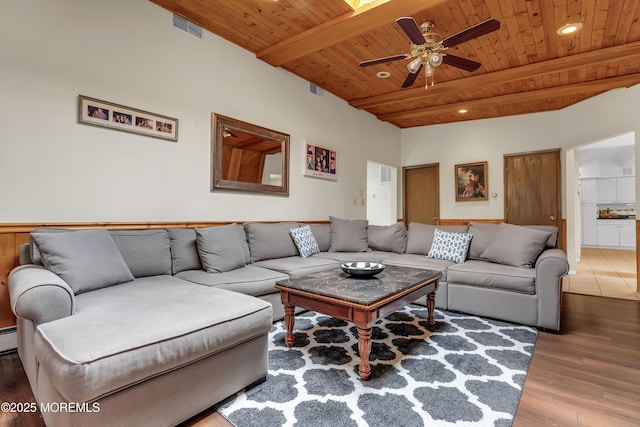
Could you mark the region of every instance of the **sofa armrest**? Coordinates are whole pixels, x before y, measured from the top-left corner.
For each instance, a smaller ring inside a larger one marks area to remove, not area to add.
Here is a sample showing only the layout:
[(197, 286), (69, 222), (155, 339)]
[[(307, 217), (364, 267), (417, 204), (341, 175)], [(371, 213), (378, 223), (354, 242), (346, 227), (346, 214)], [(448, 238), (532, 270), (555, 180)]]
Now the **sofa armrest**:
[(75, 297), (72, 289), (62, 278), (41, 266), (31, 264), (18, 267), (10, 272), (8, 280), (11, 308), (16, 316), (34, 321), (34, 326), (72, 315), (75, 308)]
[(539, 326), (554, 330), (560, 330), (561, 295), (562, 291), (562, 277), (568, 273), (569, 267), (565, 252), (559, 249), (547, 249), (540, 255), (535, 264), (536, 276), (536, 292), (538, 296), (538, 316)]

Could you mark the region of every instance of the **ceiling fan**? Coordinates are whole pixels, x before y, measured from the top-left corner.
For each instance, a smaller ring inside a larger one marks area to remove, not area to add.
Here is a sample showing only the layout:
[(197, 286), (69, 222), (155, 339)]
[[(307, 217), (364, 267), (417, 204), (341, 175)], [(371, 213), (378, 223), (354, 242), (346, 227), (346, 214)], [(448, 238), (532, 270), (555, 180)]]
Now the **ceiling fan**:
[(492, 32), (500, 28), (500, 22), (492, 18), (464, 30), (454, 35), (443, 39), (441, 35), (432, 31), (434, 23), (426, 20), (420, 27), (412, 17), (400, 17), (396, 21), (411, 41), (410, 52), (405, 54), (396, 55), (360, 62), (359, 66), (364, 67), (398, 60), (413, 58), (407, 65), (409, 72), (401, 87), (405, 88), (411, 86), (415, 81), (420, 71), (424, 67), (427, 80), (426, 89), (429, 84), (429, 77), (431, 77), (431, 85), (433, 85), (433, 76), (436, 67), (444, 63), (468, 71), (475, 71), (482, 65), (478, 62), (446, 53), (449, 48)]

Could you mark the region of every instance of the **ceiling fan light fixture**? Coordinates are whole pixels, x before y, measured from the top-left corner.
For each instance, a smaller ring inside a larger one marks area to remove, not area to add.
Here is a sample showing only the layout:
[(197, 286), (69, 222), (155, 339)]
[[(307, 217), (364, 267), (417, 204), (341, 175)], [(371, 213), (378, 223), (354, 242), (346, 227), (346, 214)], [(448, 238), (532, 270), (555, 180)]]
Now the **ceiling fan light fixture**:
[(431, 66), (439, 66), (443, 61), (443, 55), (438, 52), (432, 52), (430, 53), (429, 54), (429, 59), (428, 61)]
[(568, 35), (573, 33), (581, 29), (583, 25), (582, 23), (570, 23), (564, 25), (557, 30), (557, 34), (560, 35)]
[(425, 65), (425, 73), (427, 77), (432, 77), (435, 71), (435, 67), (429, 62)]
[(415, 74), (419, 70), (422, 63), (422, 57), (418, 57), (413, 60), (407, 64), (407, 68), (410, 73)]
[(383, 79), (387, 78), (391, 76), (391, 73), (388, 71), (381, 71), (375, 74), (379, 78)]

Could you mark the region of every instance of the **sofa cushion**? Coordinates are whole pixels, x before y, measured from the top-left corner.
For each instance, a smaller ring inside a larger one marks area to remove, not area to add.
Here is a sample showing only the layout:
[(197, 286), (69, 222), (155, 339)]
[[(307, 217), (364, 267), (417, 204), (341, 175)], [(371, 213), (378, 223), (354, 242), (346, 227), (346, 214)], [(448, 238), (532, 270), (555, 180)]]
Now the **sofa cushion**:
[(530, 294), (535, 294), (535, 269), (514, 267), (490, 262), (474, 260), (469, 260), (461, 264), (454, 264), (448, 268), (447, 277), (448, 284), (464, 285), (489, 288), (493, 288)]
[(506, 223), (502, 223), (494, 238), (489, 245), (481, 255), (482, 258), (498, 263), (518, 267), (523, 267), (532, 268), (536, 260), (540, 254), (545, 248), (546, 243), (550, 237), (551, 233)]
[(380, 261), (385, 264), (416, 268), (436, 270), (442, 272), (443, 276), (440, 280), (440, 282), (447, 282), (447, 272), (449, 266), (455, 265), (455, 263), (451, 261), (427, 257), (421, 254), (403, 254), (389, 254)]
[(64, 232), (77, 231), (77, 229), (62, 228), (46, 227), (38, 227), (32, 231), (29, 240), (29, 254), (30, 262), (34, 264), (43, 266), (44, 265), (39, 251), (36, 243), (33, 238), (32, 233), (59, 233)]
[(290, 231), (292, 228), (296, 228), (301, 225), (296, 222), (266, 223), (251, 222), (243, 224), (244, 226), (249, 246), (251, 262), (255, 262), (270, 259), (294, 256), (298, 256), (298, 250), (291, 236)]
[(469, 245), (472, 236), (467, 233), (456, 233), (444, 231), (436, 228), (434, 231), (434, 237), (433, 242), (428, 254), (428, 257), (452, 261), (456, 263), (462, 263), (466, 258)]
[(434, 230), (437, 228), (449, 232), (466, 233), (469, 227), (465, 226), (439, 226), (414, 222), (410, 222), (407, 234), (408, 239), (406, 253), (427, 255), (432, 245), (434, 236)]
[(330, 251), (337, 252), (362, 252), (366, 251), (368, 247), (367, 232), (368, 220), (352, 220), (342, 219), (330, 216)]
[(330, 248), (330, 224), (310, 224), (310, 227), (318, 244), (319, 248), (321, 252), (327, 252)]
[(78, 295), (75, 315), (40, 325), (35, 333), (34, 354), (58, 391), (68, 402), (87, 402), (140, 383), (268, 333), (272, 322), (272, 309), (270, 304), (260, 299), (234, 292), (197, 285), (169, 276), (154, 276)]
[(197, 247), (196, 231), (191, 228), (168, 228), (170, 238), (172, 262), (172, 273), (175, 274), (185, 270), (199, 270), (203, 269)]
[(198, 252), (202, 263), (206, 271), (210, 273), (230, 271), (245, 266), (245, 259), (240, 240), (236, 224), (224, 226), (218, 226), (203, 228), (195, 228), (196, 234)]
[(499, 224), (482, 222), (471, 222), (469, 226), (468, 233), (473, 236), (470, 245), (468, 257), (470, 259), (482, 259), (481, 255), (489, 245), (495, 236), (499, 229)]
[(158, 229), (156, 230), (133, 230), (111, 231), (110, 234), (132, 273), (136, 277), (140, 277), (156, 275), (170, 275), (172, 266), (171, 249), (169, 234), (166, 229)]
[(311, 230), (310, 225), (306, 225), (301, 227), (291, 229), (290, 232), (294, 241), (301, 257), (307, 257), (319, 252), (320, 250), (317, 242), (314, 235)]
[(396, 223), (388, 226), (368, 225), (367, 232), (368, 245), (371, 249), (375, 250), (393, 252), (400, 254), (404, 253), (406, 251), (407, 243), (407, 231), (404, 223)]
[(264, 268), (277, 271), (292, 276), (300, 276), (339, 267), (339, 262), (331, 259), (322, 258), (314, 256), (303, 258), (299, 256), (279, 258), (275, 259), (265, 260), (254, 263), (253, 265)]
[(556, 226), (540, 225), (524, 225), (524, 227), (542, 231), (552, 233), (546, 243), (546, 248), (555, 248), (557, 243), (558, 228)]
[(106, 229), (97, 229), (93, 230), (79, 230), (59, 233), (33, 232), (31, 235), (37, 246), (45, 266), (58, 275), (71, 287), (76, 294), (133, 280), (134, 277), (109, 233)]
[(277, 281), (287, 279), (287, 275), (276, 271), (263, 268), (252, 265), (247, 266), (226, 272), (218, 273), (208, 273), (203, 270), (190, 270), (181, 272), (176, 275), (178, 278), (202, 285), (228, 290), (258, 297), (278, 292), (274, 287)]

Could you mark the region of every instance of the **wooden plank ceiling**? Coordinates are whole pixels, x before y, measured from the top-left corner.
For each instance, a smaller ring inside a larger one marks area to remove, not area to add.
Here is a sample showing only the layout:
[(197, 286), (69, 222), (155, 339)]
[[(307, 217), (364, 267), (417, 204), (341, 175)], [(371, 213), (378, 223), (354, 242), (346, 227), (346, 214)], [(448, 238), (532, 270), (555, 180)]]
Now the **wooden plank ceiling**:
[[(259, 58), (276, 67), (282, 67), (347, 101), (353, 106), (367, 111), (401, 128), (547, 111), (560, 109), (615, 88), (628, 87), (640, 83), (640, 0), (376, 0), (361, 7), (351, 6), (359, 2), (352, 0), (150, 0), (155, 3), (252, 52)], [(402, 90), (401, 86), (407, 74), (407, 59), (366, 67), (358, 67), (360, 61), (407, 53), (411, 42), (394, 20), (403, 16), (413, 16), (418, 24), (428, 20), (435, 22), (435, 32), (447, 37), (490, 18), (500, 21), (500, 29), (451, 48), (446, 52), (482, 63), (478, 70), (469, 72), (444, 64), (437, 67), (434, 77), (435, 85), (425, 90), (425, 76), (421, 72), (413, 86)], [(581, 22), (583, 29), (571, 35), (560, 36), (556, 32), (563, 24)], [(380, 71), (387, 71), (392, 75), (384, 80), (375, 76)], [(465, 114), (459, 113), (460, 108), (468, 110)]]

